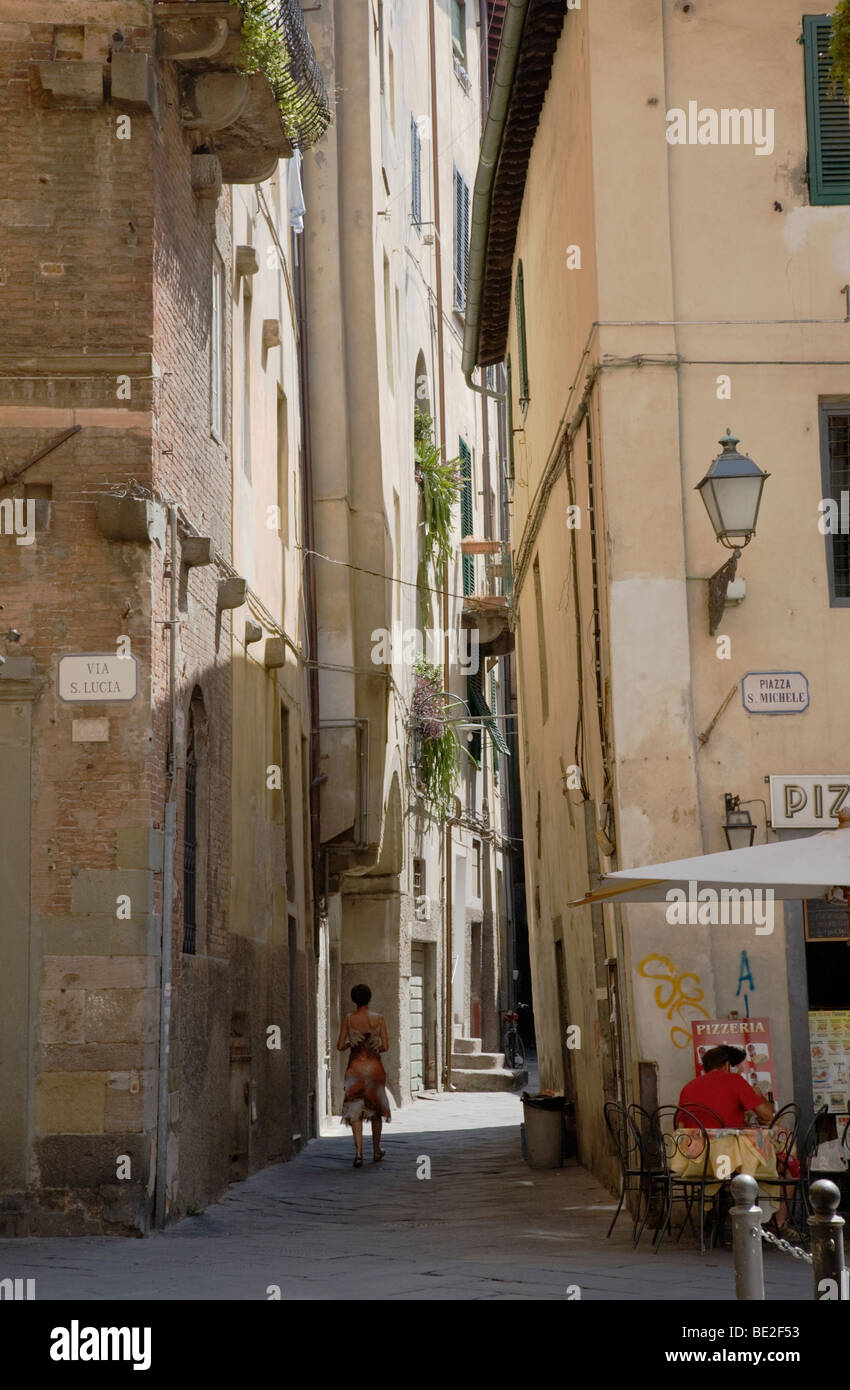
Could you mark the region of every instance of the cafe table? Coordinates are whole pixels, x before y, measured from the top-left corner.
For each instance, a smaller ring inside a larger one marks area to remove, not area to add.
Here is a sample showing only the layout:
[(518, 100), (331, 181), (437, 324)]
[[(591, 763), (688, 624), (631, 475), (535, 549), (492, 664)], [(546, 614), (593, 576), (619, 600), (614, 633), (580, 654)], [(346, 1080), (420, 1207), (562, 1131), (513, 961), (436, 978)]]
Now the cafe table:
[[(721, 1183), (740, 1173), (771, 1180), (775, 1185), (779, 1178), (773, 1137), (768, 1127), (706, 1129), (709, 1147), (708, 1162), (704, 1169), (704, 1138), (701, 1130), (682, 1128), (674, 1130), (674, 1150), (669, 1160), (670, 1171), (680, 1180), (695, 1179), (717, 1177), (717, 1185), (706, 1183), (706, 1195), (716, 1192)], [(760, 1189), (760, 1204), (765, 1222), (777, 1209), (777, 1202), (771, 1199), (770, 1193)]]

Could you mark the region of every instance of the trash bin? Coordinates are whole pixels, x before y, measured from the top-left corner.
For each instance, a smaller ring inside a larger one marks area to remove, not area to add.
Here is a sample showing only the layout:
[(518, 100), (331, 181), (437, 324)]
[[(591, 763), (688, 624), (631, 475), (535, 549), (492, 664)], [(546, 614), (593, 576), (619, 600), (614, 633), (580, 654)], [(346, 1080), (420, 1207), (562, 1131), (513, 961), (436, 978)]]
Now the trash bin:
[(565, 1100), (563, 1096), (536, 1095), (522, 1092), (525, 1138), (525, 1158), (531, 1168), (550, 1169), (562, 1166), (564, 1155), (564, 1124)]

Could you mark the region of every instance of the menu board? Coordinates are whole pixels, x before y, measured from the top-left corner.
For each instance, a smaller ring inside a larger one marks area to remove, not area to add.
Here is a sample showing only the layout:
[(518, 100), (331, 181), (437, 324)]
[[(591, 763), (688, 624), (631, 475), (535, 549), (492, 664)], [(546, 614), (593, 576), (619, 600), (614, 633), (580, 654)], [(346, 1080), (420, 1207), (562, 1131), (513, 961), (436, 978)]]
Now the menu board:
[(715, 1047), (725, 1045), (738, 1048), (746, 1054), (742, 1061), (731, 1068), (770, 1099), (775, 1098), (774, 1057), (768, 1018), (702, 1019), (692, 1022), (692, 1030), (696, 1076), (704, 1074), (702, 1060), (706, 1052)]
[(842, 1117), (850, 1108), (850, 1010), (820, 1010), (808, 1014), (810, 1041), (814, 1108), (818, 1110), (826, 1103), (830, 1112)]

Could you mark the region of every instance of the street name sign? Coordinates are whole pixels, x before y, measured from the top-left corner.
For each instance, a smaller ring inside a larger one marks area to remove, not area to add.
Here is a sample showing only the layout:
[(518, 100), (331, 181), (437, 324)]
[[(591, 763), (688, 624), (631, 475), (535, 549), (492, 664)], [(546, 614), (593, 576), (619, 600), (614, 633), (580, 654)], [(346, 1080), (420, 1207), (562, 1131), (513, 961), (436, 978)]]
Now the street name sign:
[(114, 651), (106, 653), (80, 654), (64, 656), (58, 661), (58, 692), (60, 699), (69, 702), (87, 703), (94, 702), (118, 702), (131, 700), (136, 697), (138, 686), (138, 665), (134, 656), (119, 657)]
[(807, 677), (799, 671), (756, 671), (746, 673), (742, 679), (742, 701), (745, 709), (752, 714), (780, 714), (803, 713), (809, 706), (809, 690)]

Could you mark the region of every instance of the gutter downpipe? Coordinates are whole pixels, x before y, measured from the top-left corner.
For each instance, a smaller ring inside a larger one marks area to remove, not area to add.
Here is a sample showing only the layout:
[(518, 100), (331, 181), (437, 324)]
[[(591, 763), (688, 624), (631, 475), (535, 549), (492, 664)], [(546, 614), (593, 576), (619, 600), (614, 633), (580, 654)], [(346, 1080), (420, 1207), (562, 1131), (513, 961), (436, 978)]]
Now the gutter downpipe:
[[(485, 391), (481, 393), (482, 430), (485, 539), (491, 539), (493, 532), (493, 519), (491, 509), (490, 431), (489, 426), (488, 399)], [(489, 66), (488, 43), (487, 0), (479, 0), (479, 24), (481, 36), (480, 55), (481, 97), (482, 125), (485, 126), (489, 105)]]
[(304, 233), (298, 240), (297, 310), (299, 338), (299, 376), (300, 390), (304, 525), (307, 550), (305, 569), (309, 657), (308, 680), (310, 711), (310, 799), (311, 859), (313, 902), (314, 954), (318, 957), (320, 942), (320, 902), (322, 895), (320, 801), (320, 726), (317, 606), (313, 490), (311, 408), (307, 311), (307, 287)]
[(508, 0), (493, 78), (474, 189), (471, 216), (470, 240), (462, 363), (462, 370), (468, 385), (472, 386), (471, 378), (477, 364), (484, 273), (493, 187), (524, 28), (530, 0)]
[(173, 505), (169, 507), (170, 562), (169, 629), (169, 709), (170, 781), (168, 797), (165, 809), (161, 949), (160, 1020), (157, 1110), (157, 1134), (154, 1224), (160, 1229), (165, 1226), (166, 1212), (167, 1152), (169, 1114), (170, 1033), (172, 1006), (172, 955), (174, 876), (174, 858), (176, 847), (176, 806), (178, 770), (181, 764), (176, 743), (177, 711), (176, 673), (178, 557), (177, 552), (177, 507)]
[[(440, 208), (439, 136), (437, 106), (435, 0), (429, 0), (429, 34), (433, 215), (435, 238), (435, 283), (437, 318), (437, 354), (441, 452), (444, 460), (447, 456), (447, 431), (445, 385), (442, 274), (442, 246)], [(451, 1052), (452, 1048), (451, 983), (453, 937), (451, 915), (452, 886), (451, 829), (448, 821), (444, 828), (444, 884), (443, 901), (446, 916), (444, 926), (444, 968), (446, 984), (444, 1031), (443, 1085), (447, 1091), (451, 1085)], [(443, 633), (443, 688), (449, 690), (450, 673), (448, 623), (448, 562), (443, 565), (441, 605), (441, 618)]]

